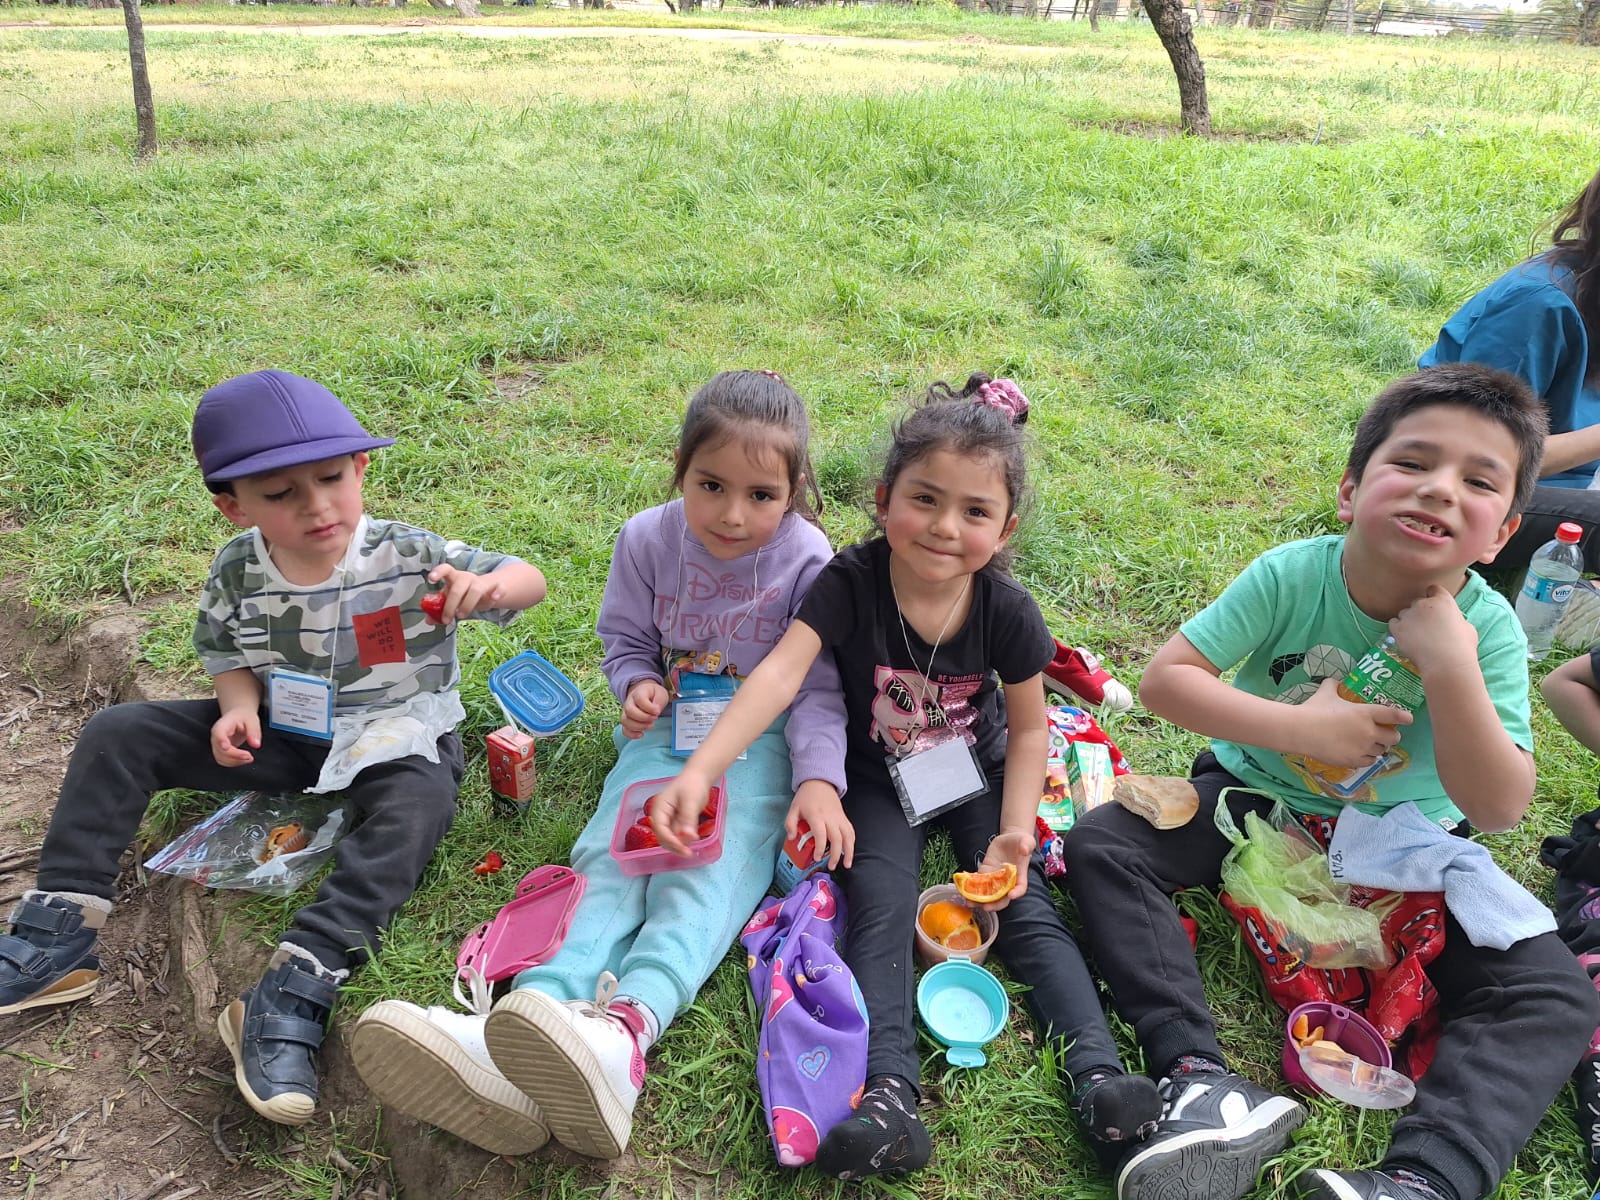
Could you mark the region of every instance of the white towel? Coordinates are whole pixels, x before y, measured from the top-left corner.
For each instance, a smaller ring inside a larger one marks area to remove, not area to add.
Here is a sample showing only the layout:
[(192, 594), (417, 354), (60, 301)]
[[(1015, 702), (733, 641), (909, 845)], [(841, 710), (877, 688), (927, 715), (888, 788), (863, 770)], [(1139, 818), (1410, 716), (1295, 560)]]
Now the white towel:
[(1550, 910), (1495, 865), (1486, 847), (1453, 835), (1426, 817), (1413, 802), (1404, 803), (1379, 816), (1347, 805), (1340, 815), (1328, 852), (1331, 875), (1346, 883), (1405, 892), (1443, 891), (1446, 906), (1475, 946), (1504, 950), (1515, 943), (1557, 928)]

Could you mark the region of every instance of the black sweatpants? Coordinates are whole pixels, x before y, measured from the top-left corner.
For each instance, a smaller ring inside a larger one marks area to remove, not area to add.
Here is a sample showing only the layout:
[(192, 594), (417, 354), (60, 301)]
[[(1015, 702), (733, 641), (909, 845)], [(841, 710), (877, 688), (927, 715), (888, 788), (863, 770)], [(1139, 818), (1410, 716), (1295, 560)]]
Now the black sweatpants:
[[(1003, 776), (997, 771), (988, 777), (989, 791), (917, 827), (908, 824), (890, 780), (853, 775), (843, 804), (856, 836), (853, 867), (838, 874), (848, 905), (845, 956), (865, 999), (870, 1023), (867, 1075), (894, 1074), (916, 1083), (920, 1073), (915, 1038), (913, 949), (920, 866), (928, 830), (936, 824), (948, 829), (961, 869), (976, 870), (999, 828)], [(1025, 999), (1043, 1036), (1062, 1044), (1064, 1067), (1075, 1077), (1099, 1065), (1121, 1071), (1120, 1060), (1085, 960), (1054, 906), (1038, 853), (1030, 865), (1027, 893), (1001, 910), (994, 950), (1014, 979), (1030, 988)]]
[[(1443, 1028), (1435, 1059), (1418, 1085), (1415, 1104), (1396, 1124), (1386, 1165), (1415, 1167), (1451, 1186), (1461, 1200), (1478, 1200), (1496, 1187), (1576, 1065), (1600, 1014), (1595, 988), (1554, 932), (1527, 939), (1503, 951), (1473, 946), (1457, 922), (1447, 914), (1444, 949), (1426, 971), (1439, 993)], [(1077, 823), (1063, 841), (1067, 883), (1078, 904), (1088, 944), (1124, 1018), (1133, 1025), (1156, 1074), (1185, 1052), (1221, 1056), (1196, 962), (1170, 895), (1181, 888), (1219, 885), (1221, 863), (1231, 845), (1213, 824), (1219, 793), (1240, 783), (1207, 751), (1194, 763), (1193, 780), (1202, 801), (1194, 820), (1176, 830), (1160, 831), (1116, 804), (1098, 807)], [(1231, 792), (1226, 800), (1237, 824), (1249, 810), (1266, 815), (1273, 801), (1258, 793)]]
[[(72, 754), (41, 854), (37, 885), (41, 890), (79, 892), (112, 900), (120, 855), (134, 836), (153, 792), (173, 788), (207, 791), (300, 791), (317, 781), (328, 747), (266, 728), (252, 764), (226, 768), (214, 761), (209, 732), (221, 714), (216, 700), (122, 703), (98, 712), (85, 727)], [(452, 822), (463, 763), (459, 737), (453, 731), (438, 739), (439, 764), (416, 755), (364, 769), (344, 792), (353, 813), (352, 827), (337, 844), (334, 870), (325, 877), (313, 902), (300, 910), (282, 940), (304, 947), (331, 969), (343, 969), (360, 962), (377, 949), (383, 929), (413, 891), (434, 850)]]

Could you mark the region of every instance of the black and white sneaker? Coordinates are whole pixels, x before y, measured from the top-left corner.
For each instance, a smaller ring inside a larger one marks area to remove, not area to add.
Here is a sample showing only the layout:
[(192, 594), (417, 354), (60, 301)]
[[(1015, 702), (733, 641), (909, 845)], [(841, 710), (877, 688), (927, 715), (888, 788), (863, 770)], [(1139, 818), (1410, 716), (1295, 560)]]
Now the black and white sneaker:
[[(1596, 1195), (1600, 1195), (1600, 1054), (1591, 1049), (1580, 1062), (1573, 1076), (1577, 1101), (1576, 1117), (1581, 1138), (1588, 1147), (1588, 1155), (1585, 1162), (1586, 1179)], [(1600, 956), (1581, 956), (1595, 959), (1600, 964)]]
[(1423, 1190), (1397, 1181), (1387, 1174), (1376, 1170), (1344, 1171), (1314, 1169), (1296, 1181), (1300, 1197), (1304, 1200), (1439, 1200), (1439, 1194), (1431, 1189)]
[(1152, 1138), (1126, 1160), (1117, 1178), (1117, 1200), (1239, 1200), (1253, 1188), (1264, 1161), (1288, 1147), (1291, 1133), (1304, 1122), (1306, 1110), (1292, 1098), (1272, 1094), (1234, 1073), (1199, 1072), (1160, 1082), (1167, 1109)]

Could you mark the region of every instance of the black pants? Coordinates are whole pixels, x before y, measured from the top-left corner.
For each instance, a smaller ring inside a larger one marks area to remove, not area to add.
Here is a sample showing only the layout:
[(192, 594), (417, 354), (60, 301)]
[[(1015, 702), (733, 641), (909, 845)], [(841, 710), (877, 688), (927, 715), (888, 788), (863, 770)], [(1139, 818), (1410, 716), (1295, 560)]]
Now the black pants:
[(1585, 530), (1580, 542), (1587, 574), (1600, 574), (1600, 490), (1538, 486), (1522, 515), (1522, 523), (1488, 568), (1493, 570), (1525, 568), (1535, 550), (1554, 538), (1557, 526), (1564, 521), (1577, 521)]
[[(1386, 1164), (1416, 1166), (1453, 1187), (1460, 1200), (1476, 1200), (1495, 1189), (1570, 1074), (1600, 1016), (1595, 989), (1555, 933), (1529, 938), (1503, 951), (1473, 946), (1460, 926), (1447, 913), (1444, 949), (1426, 971), (1439, 993), (1443, 1028), (1435, 1059), (1418, 1086), (1415, 1104), (1396, 1124)], [(1197, 965), (1170, 895), (1181, 887), (1216, 886), (1229, 842), (1214, 826), (1213, 813), (1221, 790), (1240, 785), (1208, 751), (1196, 760), (1192, 778), (1202, 800), (1196, 817), (1182, 828), (1158, 832), (1143, 819), (1113, 804), (1094, 809), (1063, 840), (1068, 884), (1079, 905), (1088, 944), (1123, 1016), (1133, 1025), (1155, 1071), (1162, 1072), (1181, 1054), (1191, 1051), (1221, 1057)], [(1265, 815), (1273, 802), (1260, 794), (1232, 792), (1226, 800), (1237, 824), (1252, 810)]]
[[(251, 764), (226, 769), (215, 762), (210, 747), (210, 730), (221, 714), (216, 700), (120, 704), (100, 711), (86, 725), (72, 755), (40, 857), (38, 888), (114, 898), (119, 857), (133, 838), (153, 792), (174, 787), (206, 791), (298, 791), (315, 783), (326, 755), (326, 746), (267, 729)], [(411, 893), (453, 818), (463, 763), (459, 738), (453, 731), (438, 739), (439, 764), (414, 756), (366, 768), (344, 792), (353, 813), (352, 827), (337, 845), (334, 870), (325, 877), (313, 902), (299, 911), (283, 939), (307, 949), (332, 970), (358, 964), (377, 949), (382, 930)]]
[[(889, 779), (851, 777), (844, 807), (857, 835), (853, 867), (838, 876), (848, 905), (845, 956), (865, 998), (870, 1024), (867, 1076), (888, 1073), (916, 1082), (920, 1074), (914, 1023), (913, 946), (921, 860), (928, 830), (935, 824), (948, 829), (960, 867), (975, 870), (999, 828), (1003, 777), (997, 772), (989, 776), (989, 791), (921, 826), (909, 826)], [(1060, 1043), (1065, 1068), (1075, 1077), (1098, 1065), (1120, 1070), (1120, 1059), (1083, 956), (1054, 906), (1038, 854), (1034, 854), (1025, 895), (999, 912), (999, 931), (993, 948), (1014, 979), (1030, 988), (1025, 999), (1044, 1037)]]

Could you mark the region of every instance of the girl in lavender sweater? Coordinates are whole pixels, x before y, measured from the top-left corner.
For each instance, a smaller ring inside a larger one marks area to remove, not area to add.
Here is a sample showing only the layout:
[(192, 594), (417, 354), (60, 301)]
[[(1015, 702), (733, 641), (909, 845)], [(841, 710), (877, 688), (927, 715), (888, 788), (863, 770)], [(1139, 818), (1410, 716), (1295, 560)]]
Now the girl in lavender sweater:
[[(366, 1010), (352, 1035), (353, 1056), (364, 1079), (385, 1103), (497, 1153), (526, 1153), (553, 1136), (570, 1150), (604, 1159), (619, 1156), (630, 1139), (633, 1109), (645, 1076), (645, 1052), (703, 985), (768, 887), (785, 830), (806, 818), (824, 844), (844, 790), (845, 726), (839, 681), (830, 656), (820, 656), (791, 705), (729, 770), (723, 853), (714, 864), (654, 875), (623, 877), (608, 851), (622, 795), (634, 782), (675, 776), (684, 760), (673, 754), (672, 706), (678, 696), (744, 678), (763, 660), (789, 626), (813, 579), (833, 554), (812, 512), (816, 493), (808, 453), (808, 420), (800, 397), (770, 372), (728, 371), (716, 375), (691, 399), (676, 450), (674, 484), (683, 496), (630, 518), (619, 534), (598, 620), (607, 679), (622, 708), (617, 764), (605, 780), (597, 811), (575, 843), (570, 860), (588, 882), (565, 942), (552, 960), (522, 972), (486, 1019), (389, 999)], [(849, 856), (834, 837), (828, 866)]]

